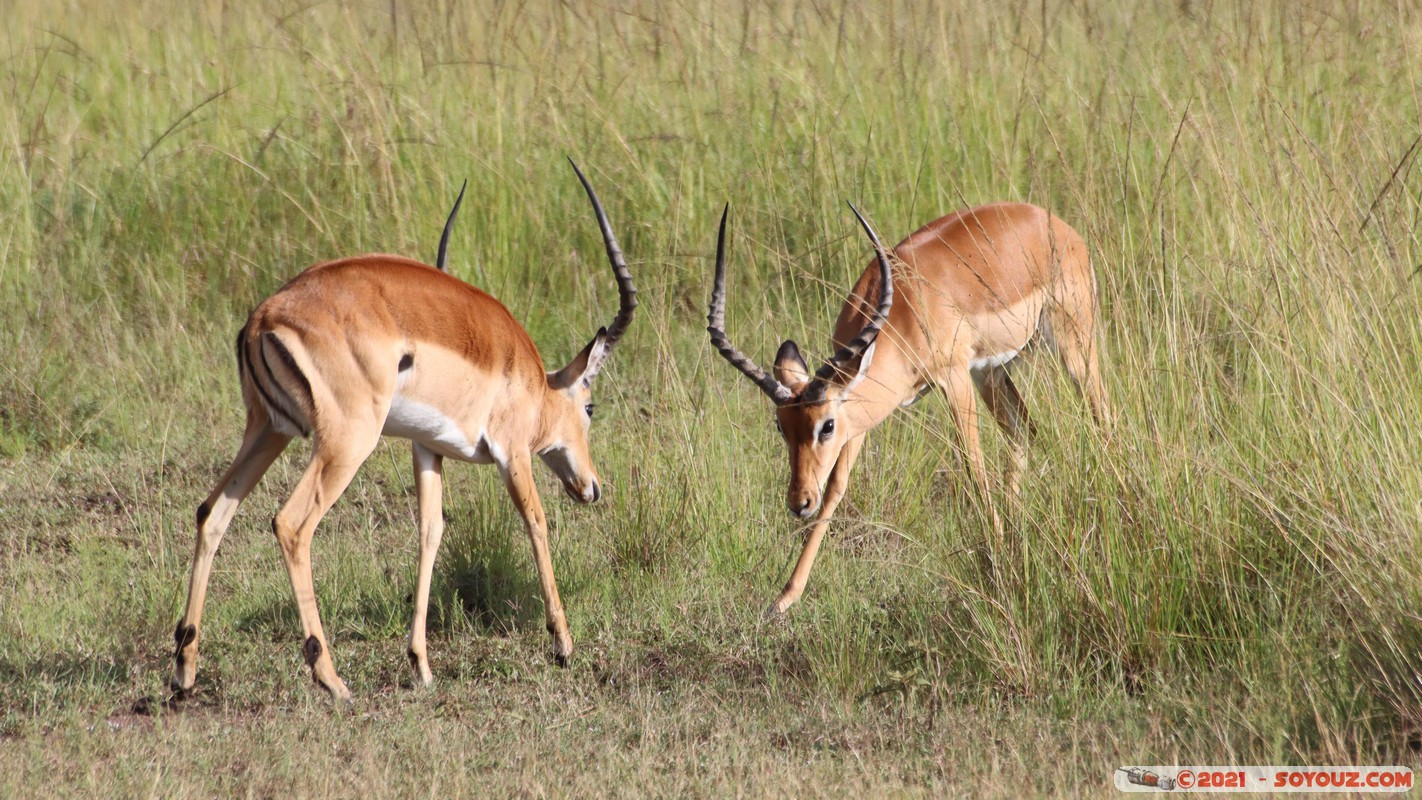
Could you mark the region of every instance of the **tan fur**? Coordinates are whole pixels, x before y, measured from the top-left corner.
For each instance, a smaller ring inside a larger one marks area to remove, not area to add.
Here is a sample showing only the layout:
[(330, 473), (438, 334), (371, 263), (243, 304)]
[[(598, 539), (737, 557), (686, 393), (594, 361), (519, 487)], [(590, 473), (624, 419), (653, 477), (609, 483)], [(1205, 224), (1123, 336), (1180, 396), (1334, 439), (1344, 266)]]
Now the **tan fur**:
[[(1095, 340), (1096, 310), (1094, 274), (1084, 241), (1067, 224), (1035, 205), (1000, 203), (949, 214), (919, 229), (893, 248), (895, 299), (887, 321), (872, 348), (868, 369), (856, 377), (857, 364), (834, 380), (821, 403), (797, 403), (807, 387), (807, 367), (795, 357), (777, 361), (774, 374), (797, 398), (776, 408), (776, 418), (787, 444), (791, 471), (786, 503), (797, 516), (818, 515), (797, 565), (771, 612), (782, 613), (801, 596), (829, 519), (842, 498), (865, 433), (929, 388), (937, 387), (949, 401), (960, 444), (975, 482), (987, 499), (989, 484), (979, 440), (975, 387), (1010, 440), (1013, 449), (1005, 482), (1015, 492), (1024, 463), (1031, 422), (1004, 365), (1038, 336), (1054, 347), (1100, 423), (1109, 423), (1110, 412), (1100, 378)], [(877, 262), (872, 261), (851, 292), (835, 323), (833, 347), (843, 347), (865, 327), (879, 296), (881, 279)], [(828, 419), (835, 419), (834, 434), (824, 441), (815, 434)], [(991, 511), (995, 527), (1001, 527), (995, 510)]]

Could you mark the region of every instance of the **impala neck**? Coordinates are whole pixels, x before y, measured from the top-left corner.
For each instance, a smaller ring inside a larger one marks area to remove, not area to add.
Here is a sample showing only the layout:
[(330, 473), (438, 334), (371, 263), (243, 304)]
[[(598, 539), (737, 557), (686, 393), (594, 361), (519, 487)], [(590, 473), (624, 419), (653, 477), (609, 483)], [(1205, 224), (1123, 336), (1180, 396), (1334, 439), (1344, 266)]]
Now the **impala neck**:
[(564, 406), (567, 402), (560, 392), (548, 386), (545, 380), (542, 385), (542, 396), (537, 401), (540, 409), (533, 449), (534, 452), (541, 452), (549, 447), (560, 443), (561, 437), (557, 422), (565, 418), (566, 412)]
[(842, 414), (852, 423), (855, 430), (866, 431), (878, 425), (904, 403), (916, 396), (922, 384), (919, 369), (910, 364), (901, 349), (885, 341), (877, 348), (867, 374), (844, 398)]

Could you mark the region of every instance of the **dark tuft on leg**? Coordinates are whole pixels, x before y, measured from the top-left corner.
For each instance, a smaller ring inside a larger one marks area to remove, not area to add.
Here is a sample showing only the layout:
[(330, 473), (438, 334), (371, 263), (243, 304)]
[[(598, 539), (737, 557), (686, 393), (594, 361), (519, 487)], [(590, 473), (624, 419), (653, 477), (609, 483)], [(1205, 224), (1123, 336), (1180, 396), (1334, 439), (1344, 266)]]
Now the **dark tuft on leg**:
[(418, 667), (418, 658), (416, 653), (411, 649), (407, 651), (407, 656), (410, 663), (412, 667)]
[(209, 516), (211, 510), (207, 502), (203, 502), (198, 508), (196, 514), (196, 521), (198, 526), (201, 527), (205, 522)]
[(176, 646), (175, 657), (182, 659), (181, 651), (194, 642), (197, 636), (197, 632), (195, 626), (187, 624), (180, 620), (175, 630), (174, 637)]
[(304, 644), (303, 650), (305, 661), (309, 667), (314, 667), (315, 662), (319, 659), (322, 654), (322, 647), (320, 641), (313, 635), (308, 637)]

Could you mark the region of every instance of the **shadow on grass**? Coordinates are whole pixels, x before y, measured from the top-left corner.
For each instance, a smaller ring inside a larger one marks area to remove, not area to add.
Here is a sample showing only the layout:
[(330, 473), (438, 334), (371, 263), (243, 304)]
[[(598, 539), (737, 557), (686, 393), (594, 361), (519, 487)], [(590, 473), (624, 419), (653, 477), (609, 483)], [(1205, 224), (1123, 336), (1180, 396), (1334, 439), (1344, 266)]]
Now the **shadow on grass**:
[[(272, 601), (243, 614), (234, 622), (233, 629), (238, 632), (250, 634), (264, 633), (274, 640), (288, 636), (295, 638), (302, 629), (299, 615), (294, 598), (289, 596), (274, 598)], [(322, 620), (329, 625), (330, 611), (324, 611)], [(321, 602), (318, 589), (318, 607)]]
[(48, 656), (19, 659), (0, 656), (0, 687), (33, 687), (37, 684), (72, 688), (76, 687), (103, 688), (130, 683), (133, 667), (137, 662), (136, 657), (128, 653), (111, 653), (98, 655), (69, 653), (57, 653)]
[[(522, 520), (502, 506), (490, 515), (477, 506), (450, 511), (432, 579), (427, 626), (428, 634), (466, 634), (507, 636), (544, 627), (545, 613), (532, 552)], [(408, 629), (413, 610), (417, 563), (403, 552), (389, 556), (402, 560), (389, 566), (408, 577), (402, 580), (372, 575), (344, 579), (347, 595), (338, 598), (328, 588), (324, 597), (318, 581), (317, 600), (326, 627), (357, 638), (374, 639), (403, 635)], [(288, 592), (280, 592), (248, 606), (233, 623), (235, 631), (283, 640), (299, 635), (302, 626), (295, 602)], [(561, 575), (557, 583), (564, 602), (577, 595), (577, 581)]]
[(448, 527), (432, 583), (428, 629), (430, 633), (448, 633), (467, 630), (504, 635), (543, 624), (544, 610), (531, 549), (522, 525), (503, 514), (487, 517), (462, 515)]

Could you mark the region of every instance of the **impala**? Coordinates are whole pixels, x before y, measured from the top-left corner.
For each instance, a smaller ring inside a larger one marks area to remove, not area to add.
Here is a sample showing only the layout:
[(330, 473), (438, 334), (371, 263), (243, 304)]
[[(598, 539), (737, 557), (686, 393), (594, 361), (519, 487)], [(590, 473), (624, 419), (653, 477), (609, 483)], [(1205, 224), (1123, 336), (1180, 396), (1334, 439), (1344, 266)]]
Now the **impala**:
[[(237, 362), (248, 421), (238, 453), (210, 496), (197, 510), (196, 549), (186, 610), (176, 629), (174, 689), (183, 694), (194, 684), (205, 593), (215, 552), (237, 508), (294, 436), (311, 437), (313, 446), (309, 466), (272, 522), (298, 606), (304, 636), (302, 652), (316, 682), (339, 699), (350, 693), (336, 672), (318, 613), (311, 574), (310, 545), (315, 528), (384, 434), (411, 440), (417, 488), (419, 525), (418, 576), (408, 653), (417, 686), (432, 681), (426, 650), (425, 626), (432, 571), (443, 530), (441, 495), (443, 459), (495, 465), (528, 531), (556, 659), (565, 665), (573, 649), (550, 558), (546, 522), (530, 466), (535, 453), (551, 468), (575, 502), (598, 501), (602, 490), (589, 453), (590, 384), (634, 316), (636, 288), (606, 216), (591, 185), (573, 164), (597, 218), (620, 293), (620, 310), (564, 368), (549, 373), (531, 338), (499, 301), (437, 268), (394, 255), (367, 255), (319, 264), (301, 273), (254, 310), (236, 339)], [(437, 262), (443, 268), (448, 222)]]
[(829, 521), (845, 493), (851, 471), (869, 430), (936, 387), (945, 395), (971, 475), (986, 500), (989, 485), (979, 438), (975, 386), (1011, 444), (1005, 483), (1016, 494), (1032, 428), (1025, 405), (1008, 374), (1007, 365), (1035, 338), (1053, 347), (1099, 424), (1109, 423), (1110, 414), (1098, 367), (1094, 275), (1084, 241), (1071, 227), (1045, 210), (1028, 204), (999, 203), (954, 213), (927, 224), (894, 247), (892, 262), (868, 222), (854, 210), (877, 253), (840, 311), (832, 336), (836, 352), (812, 374), (796, 343), (784, 341), (775, 358), (772, 377), (734, 346), (724, 334), (726, 209), (721, 220), (708, 325), (712, 345), (773, 401), (776, 424), (788, 448), (790, 472), (787, 502), (793, 516), (815, 520), (787, 584), (767, 613), (782, 615), (802, 594)]

